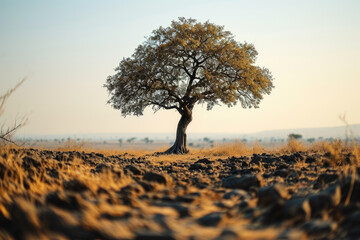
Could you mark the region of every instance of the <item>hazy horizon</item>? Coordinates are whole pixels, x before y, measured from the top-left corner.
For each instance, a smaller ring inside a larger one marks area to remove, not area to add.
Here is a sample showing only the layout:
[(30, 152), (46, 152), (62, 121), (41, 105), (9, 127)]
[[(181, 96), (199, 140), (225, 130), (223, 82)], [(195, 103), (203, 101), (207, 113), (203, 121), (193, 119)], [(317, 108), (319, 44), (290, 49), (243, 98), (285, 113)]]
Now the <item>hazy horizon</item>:
[(242, 109), (240, 105), (231, 108), (216, 106), (211, 112), (197, 104), (193, 112), (193, 119), (188, 128), (188, 133), (212, 132), (217, 133), (254, 133), (268, 130), (342, 126), (345, 124), (337, 117), (345, 113), (349, 124), (360, 124), (360, 119), (358, 91), (360, 87), (360, 44), (360, 1), (354, 1), (250, 1), (184, 1), (180, 4), (176, 1), (65, 1), (58, 2), (37, 1), (12, 1), (0, 0), (0, 29), (2, 33), (0, 40), (0, 96), (26, 76), (26, 81), (8, 100), (3, 118), (9, 126), (19, 117), (27, 114), (29, 123), (19, 130), (19, 134), (60, 134), (96, 132), (165, 132), (174, 134), (180, 116), (176, 111), (162, 110), (153, 115), (151, 108), (145, 111), (144, 116), (123, 118), (119, 111), (106, 104), (109, 95), (102, 86), (108, 75), (114, 74), (114, 69), (123, 58), (131, 56), (135, 48), (155, 29), (168, 26), (179, 17), (191, 17), (203, 22), (207, 20), (218, 25), (222, 25), (234, 34), (237, 41), (253, 43), (259, 54), (256, 65), (267, 67), (273, 74), (275, 87), (271, 94), (265, 96), (258, 109)]
[[(228, 139), (226, 140), (245, 139), (251, 140), (260, 139), (286, 139), (288, 135), (292, 133), (301, 134), (304, 140), (311, 138), (319, 139), (320, 138), (333, 138), (344, 139), (352, 136), (355, 138), (360, 138), (360, 124), (353, 124), (355, 125), (317, 128), (282, 129), (278, 129), (249, 133), (243, 133), (225, 132), (221, 133), (207, 132), (194, 132), (188, 133), (188, 138), (191, 140), (207, 137), (214, 139)], [(168, 139), (172, 140), (176, 137), (174, 132), (114, 132), (94, 133), (88, 132), (90, 133), (74, 133), (52, 134), (17, 134), (18, 139), (30, 138), (35, 139), (68, 139), (66, 138), (75, 139), (107, 140), (116, 140), (120, 138), (125, 139), (135, 137), (139, 140), (148, 137), (155, 140), (163, 140)]]

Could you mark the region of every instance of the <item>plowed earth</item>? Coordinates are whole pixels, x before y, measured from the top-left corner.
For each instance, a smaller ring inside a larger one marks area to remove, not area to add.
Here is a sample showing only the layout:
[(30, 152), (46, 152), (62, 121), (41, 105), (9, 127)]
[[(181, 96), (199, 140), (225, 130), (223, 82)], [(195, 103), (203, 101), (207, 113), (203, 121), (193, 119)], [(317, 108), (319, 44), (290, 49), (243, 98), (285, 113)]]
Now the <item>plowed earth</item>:
[(360, 239), (360, 191), (359, 168), (349, 167), (353, 157), (350, 153), (343, 153), (344, 161), (341, 166), (333, 166), (329, 155), (316, 152), (301, 152), (290, 154), (265, 154), (249, 156), (202, 158), (166, 161), (166, 156), (146, 156), (136, 158), (128, 154), (107, 156), (97, 153), (42, 151), (34, 149), (16, 150), (12, 149), (0, 154), (0, 239)]

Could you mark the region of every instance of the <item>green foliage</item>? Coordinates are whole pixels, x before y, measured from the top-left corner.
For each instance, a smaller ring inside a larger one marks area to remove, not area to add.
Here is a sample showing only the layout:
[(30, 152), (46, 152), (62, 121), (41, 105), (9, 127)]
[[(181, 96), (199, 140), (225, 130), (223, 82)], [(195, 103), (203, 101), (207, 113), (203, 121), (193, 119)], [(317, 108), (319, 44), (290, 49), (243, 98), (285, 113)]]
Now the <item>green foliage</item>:
[(142, 115), (145, 108), (151, 105), (154, 111), (161, 109), (177, 109), (181, 114), (185, 113), (190, 114), (195, 103), (205, 103), (209, 111), (214, 105), (222, 103), (230, 107), (240, 102), (243, 108), (257, 107), (264, 94), (270, 94), (273, 87), (272, 76), (269, 70), (254, 65), (257, 56), (257, 52), (252, 44), (237, 42), (229, 31), (225, 31), (223, 26), (219, 26), (208, 22), (201, 23), (193, 19), (179, 18), (179, 21), (172, 21), (171, 26), (165, 28), (161, 27), (153, 31), (152, 35), (148, 37), (144, 43), (138, 46), (132, 56), (123, 59), (115, 70), (116, 74), (108, 77), (105, 86), (110, 94), (109, 103), (116, 109), (120, 109), (123, 116), (132, 115)]
[(136, 139), (136, 137), (132, 137), (132, 138), (127, 139), (127, 142), (130, 143), (134, 142)]
[(299, 134), (292, 133), (288, 135), (288, 137), (290, 140), (293, 139), (297, 140), (302, 138), (302, 136), (303, 135)]

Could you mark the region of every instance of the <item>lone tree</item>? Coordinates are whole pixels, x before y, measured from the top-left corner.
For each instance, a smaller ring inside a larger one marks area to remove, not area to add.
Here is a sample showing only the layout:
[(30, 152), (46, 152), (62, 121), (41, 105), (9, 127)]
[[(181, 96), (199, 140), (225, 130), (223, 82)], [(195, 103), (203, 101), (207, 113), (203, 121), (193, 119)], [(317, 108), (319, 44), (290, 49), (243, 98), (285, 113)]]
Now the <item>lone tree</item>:
[(288, 139), (291, 140), (293, 139), (298, 140), (302, 138), (302, 136), (303, 135), (299, 134), (292, 133), (288, 135)]
[(143, 44), (139, 45), (131, 57), (123, 59), (115, 70), (115, 75), (109, 76), (105, 85), (111, 97), (108, 101), (115, 109), (120, 109), (124, 117), (132, 114), (138, 116), (142, 115), (145, 108), (151, 105), (155, 113), (160, 109), (176, 109), (181, 115), (177, 128), (175, 144), (164, 153), (187, 153), (186, 134), (187, 125), (192, 121), (192, 111), (196, 103), (207, 104), (207, 109), (211, 110), (214, 105), (222, 103), (230, 107), (240, 102), (243, 108), (257, 107), (264, 94), (270, 94), (273, 87), (272, 76), (269, 70), (254, 65), (257, 56), (257, 52), (252, 44), (237, 42), (229, 31), (225, 31), (223, 26), (219, 26), (208, 22), (202, 23), (194, 19), (179, 18), (179, 21), (172, 21), (171, 26), (166, 28), (161, 27), (153, 31)]

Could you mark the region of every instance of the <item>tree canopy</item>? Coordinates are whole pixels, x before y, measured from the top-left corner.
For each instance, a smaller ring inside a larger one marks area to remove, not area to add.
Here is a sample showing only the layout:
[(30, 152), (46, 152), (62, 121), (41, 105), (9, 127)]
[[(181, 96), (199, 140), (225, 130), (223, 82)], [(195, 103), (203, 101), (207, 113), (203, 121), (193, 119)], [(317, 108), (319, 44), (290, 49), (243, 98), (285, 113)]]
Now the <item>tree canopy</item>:
[(182, 116), (186, 115), (190, 117), (194, 105), (198, 103), (205, 103), (209, 111), (215, 104), (224, 104), (230, 107), (240, 103), (243, 108), (258, 107), (264, 94), (270, 94), (273, 87), (272, 76), (269, 70), (255, 65), (257, 52), (252, 44), (237, 42), (229, 31), (225, 31), (223, 26), (219, 26), (209, 22), (201, 23), (194, 19), (179, 18), (178, 22), (174, 20), (168, 28), (160, 27), (152, 32), (145, 42), (138, 46), (132, 56), (123, 59), (115, 70), (115, 74), (108, 77), (105, 85), (111, 96), (108, 102), (116, 109), (120, 109), (123, 116), (132, 115), (141, 116), (145, 108), (151, 105), (154, 111), (161, 109), (176, 109)]

